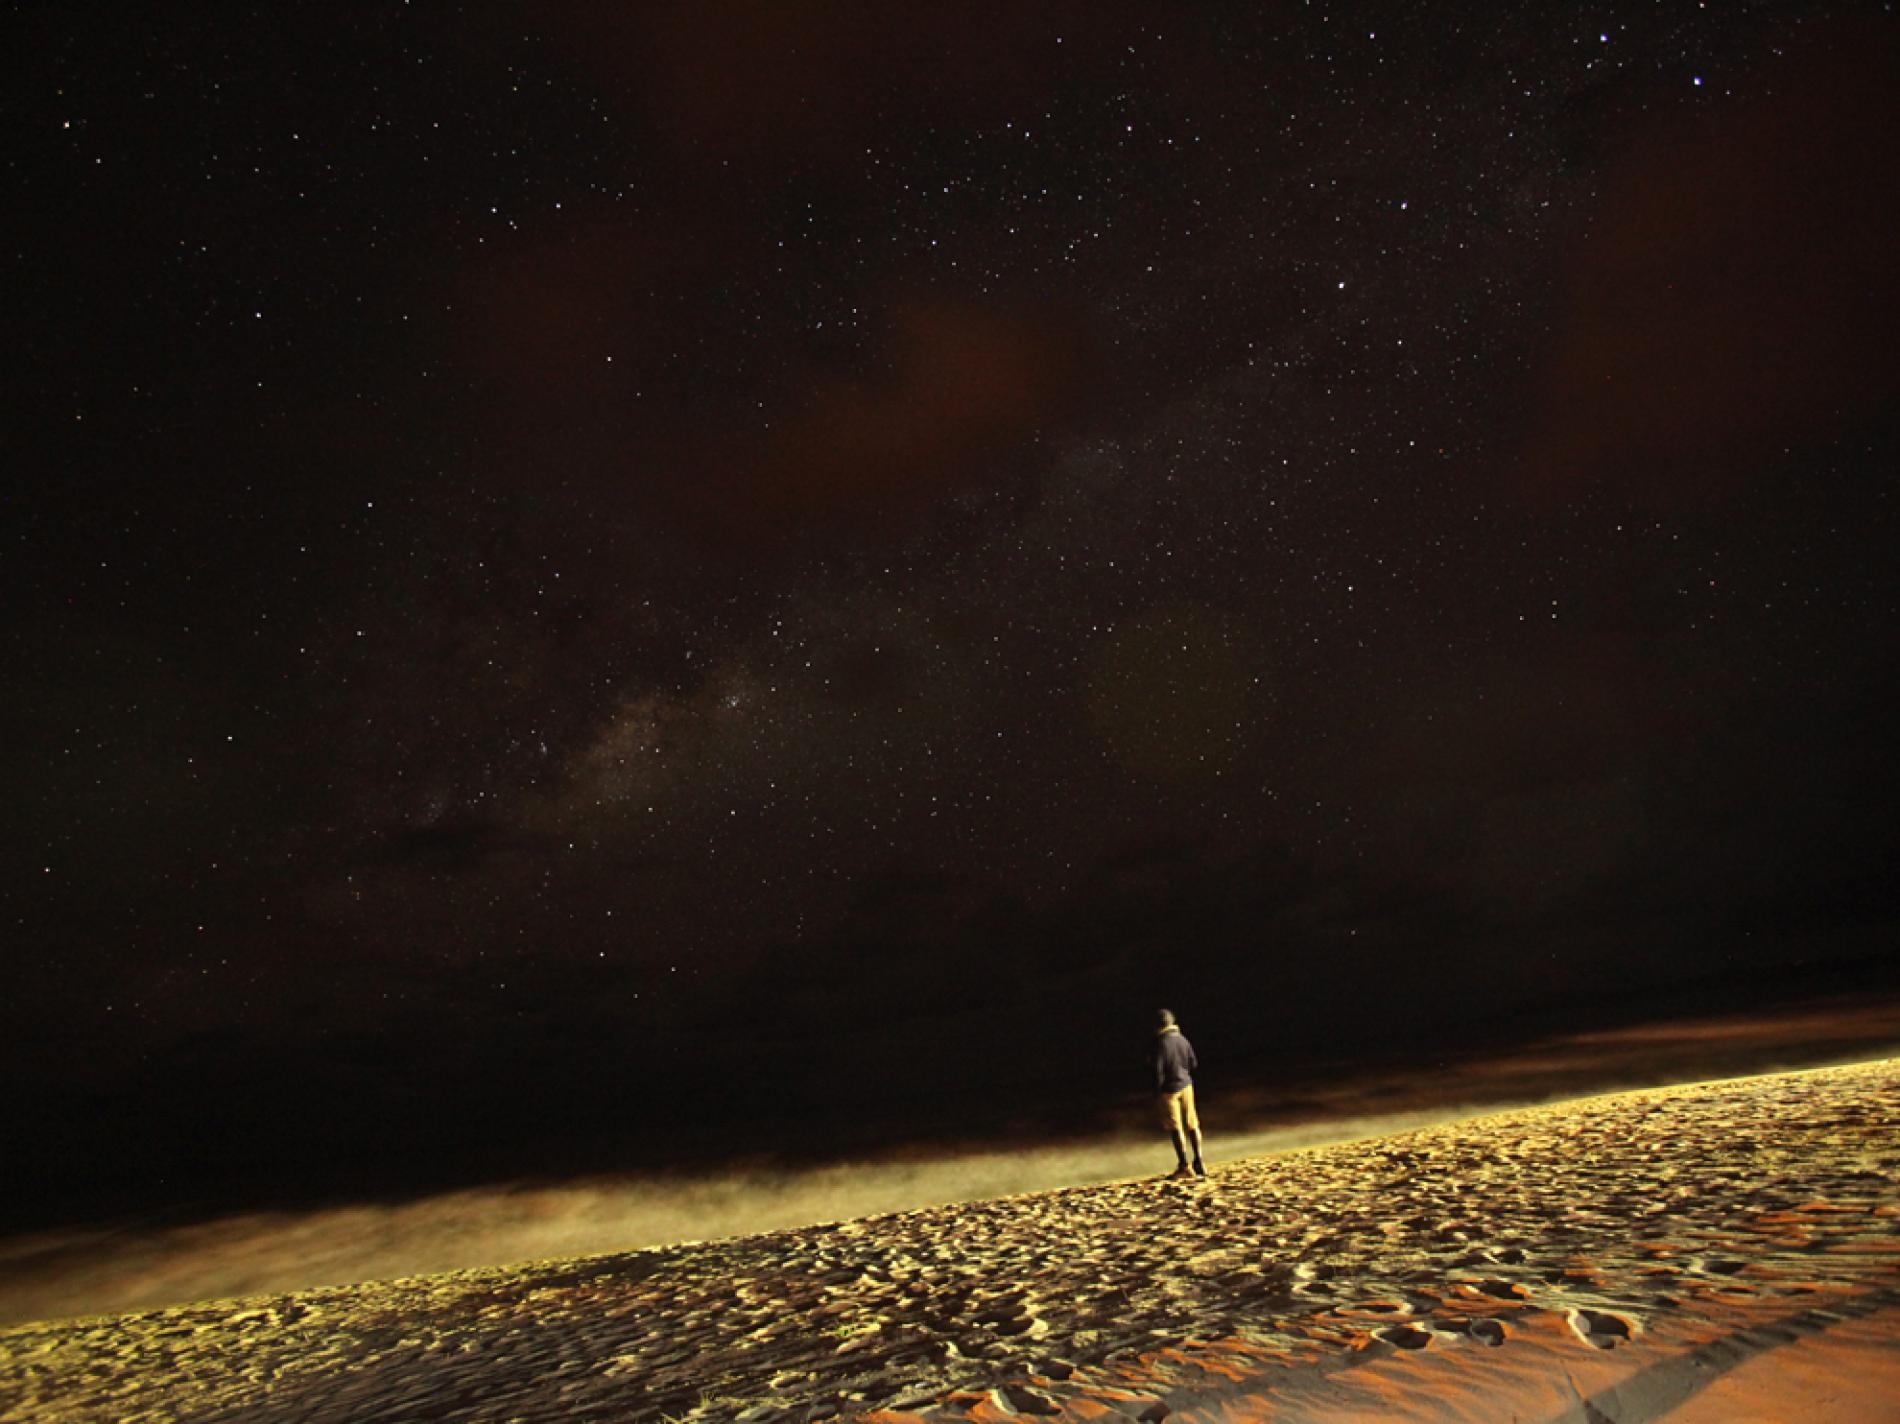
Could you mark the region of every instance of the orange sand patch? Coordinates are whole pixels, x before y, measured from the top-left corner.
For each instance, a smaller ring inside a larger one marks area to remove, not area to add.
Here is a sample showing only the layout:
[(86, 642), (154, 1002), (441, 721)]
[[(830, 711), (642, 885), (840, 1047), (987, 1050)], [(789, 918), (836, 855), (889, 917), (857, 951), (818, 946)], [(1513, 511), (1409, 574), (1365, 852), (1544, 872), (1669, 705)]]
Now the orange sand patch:
[(1799, 1337), (1742, 1363), (1717, 1379), (1665, 1416), (1668, 1424), (1841, 1424), (1889, 1424), (1900, 1419), (1900, 1308), (1890, 1307), (1863, 1319), (1844, 1321), (1821, 1335)]

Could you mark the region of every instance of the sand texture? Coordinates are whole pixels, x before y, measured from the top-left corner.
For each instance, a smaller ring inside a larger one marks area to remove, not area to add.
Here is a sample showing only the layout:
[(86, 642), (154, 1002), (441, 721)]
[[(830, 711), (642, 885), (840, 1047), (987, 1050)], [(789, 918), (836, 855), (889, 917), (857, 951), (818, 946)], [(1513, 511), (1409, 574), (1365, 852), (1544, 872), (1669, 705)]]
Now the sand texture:
[(1387, 1138), (1223, 1165), (1207, 1182), (1132, 1181), (922, 1210), (728, 1241), (19, 1327), (0, 1333), (0, 1416), (12, 1421), (289, 1421), (986, 1420), (1009, 1419), (1629, 1421), (1900, 1421), (1900, 1059), (1872, 1064), (1630, 1093), (1512, 1112)]

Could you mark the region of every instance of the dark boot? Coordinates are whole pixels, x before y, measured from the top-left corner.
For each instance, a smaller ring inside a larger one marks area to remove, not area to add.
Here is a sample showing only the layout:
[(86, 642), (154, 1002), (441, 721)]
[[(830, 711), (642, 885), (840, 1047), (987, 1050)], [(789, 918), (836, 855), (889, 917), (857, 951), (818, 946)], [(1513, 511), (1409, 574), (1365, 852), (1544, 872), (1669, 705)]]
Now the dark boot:
[(1177, 1167), (1172, 1175), (1178, 1177), (1191, 1175), (1186, 1139), (1182, 1131), (1176, 1130), (1171, 1133), (1171, 1138), (1177, 1157)]
[(1192, 1156), (1192, 1170), (1195, 1176), (1205, 1177), (1207, 1172), (1203, 1162), (1202, 1147), (1202, 1133), (1198, 1127), (1191, 1130)]

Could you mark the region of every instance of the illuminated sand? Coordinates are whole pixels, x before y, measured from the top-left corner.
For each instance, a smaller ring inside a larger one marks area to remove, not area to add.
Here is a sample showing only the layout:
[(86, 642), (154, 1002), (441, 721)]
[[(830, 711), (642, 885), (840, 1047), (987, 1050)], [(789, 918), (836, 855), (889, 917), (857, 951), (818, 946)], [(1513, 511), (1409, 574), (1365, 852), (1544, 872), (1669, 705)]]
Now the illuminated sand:
[(1852, 1067), (1622, 1094), (1225, 1166), (1207, 1183), (1126, 1182), (924, 1210), (729, 1241), (27, 1327), (0, 1332), (0, 1417), (27, 1420), (990, 1420), (1023, 1416), (1200, 1420), (1747, 1421), (1900, 1420), (1900, 1059)]

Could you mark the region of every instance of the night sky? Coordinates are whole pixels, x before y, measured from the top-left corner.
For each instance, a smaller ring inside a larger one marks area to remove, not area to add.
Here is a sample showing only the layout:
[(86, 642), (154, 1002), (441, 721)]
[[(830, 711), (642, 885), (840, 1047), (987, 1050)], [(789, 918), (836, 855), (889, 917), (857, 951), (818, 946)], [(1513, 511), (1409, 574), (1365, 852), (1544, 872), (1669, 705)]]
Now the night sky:
[(1900, 54), (1892, 5), (1618, 3), (1508, 7), (683, 1), (470, 6), (15, 6), (5, 25), (3, 688), (5, 1169), (22, 1201), (155, 1200), (242, 1178), (257, 1192), (421, 1163), (442, 1178), (1071, 1124), (1134, 1090), (1155, 1005), (1175, 1007), (1207, 1062), (1257, 1083), (1508, 1036), (1880, 978), (1892, 967), (1896, 905), (1895, 456), (1900, 450)]

